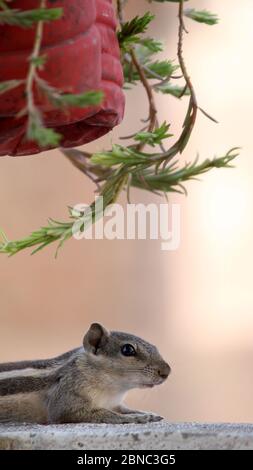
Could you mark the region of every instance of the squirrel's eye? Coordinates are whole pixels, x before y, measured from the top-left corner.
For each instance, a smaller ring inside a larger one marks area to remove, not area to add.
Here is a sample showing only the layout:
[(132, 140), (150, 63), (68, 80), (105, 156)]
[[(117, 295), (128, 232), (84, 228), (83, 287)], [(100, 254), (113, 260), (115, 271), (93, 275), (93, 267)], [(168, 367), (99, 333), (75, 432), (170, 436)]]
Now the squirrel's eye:
[(136, 355), (136, 351), (134, 347), (130, 344), (126, 344), (121, 347), (121, 353), (125, 356), (134, 356)]

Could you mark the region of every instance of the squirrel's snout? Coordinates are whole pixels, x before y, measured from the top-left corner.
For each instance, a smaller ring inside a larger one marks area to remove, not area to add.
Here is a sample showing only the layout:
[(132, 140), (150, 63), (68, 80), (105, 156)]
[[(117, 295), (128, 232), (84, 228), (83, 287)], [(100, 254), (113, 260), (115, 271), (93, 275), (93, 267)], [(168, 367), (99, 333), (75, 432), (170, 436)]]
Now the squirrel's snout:
[(171, 371), (171, 370), (170, 366), (166, 363), (163, 364), (163, 365), (159, 367), (158, 371), (158, 375), (163, 379), (166, 380), (169, 375)]

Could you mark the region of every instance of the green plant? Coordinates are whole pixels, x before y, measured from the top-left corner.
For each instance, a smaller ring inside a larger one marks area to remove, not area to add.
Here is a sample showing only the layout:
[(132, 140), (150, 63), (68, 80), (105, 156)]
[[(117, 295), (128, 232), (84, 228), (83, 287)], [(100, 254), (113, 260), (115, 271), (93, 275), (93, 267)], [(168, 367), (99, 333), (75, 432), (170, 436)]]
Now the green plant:
[[(212, 120), (216, 121), (205, 111), (199, 107), (193, 84), (188, 73), (183, 54), (183, 42), (186, 29), (184, 17), (211, 25), (218, 23), (217, 16), (205, 10), (184, 9), (185, 0), (152, 0), (161, 3), (177, 3), (179, 27), (178, 32), (177, 64), (170, 60), (158, 60), (157, 55), (163, 48), (162, 44), (146, 35), (149, 25), (155, 17), (148, 12), (143, 16), (137, 16), (126, 23), (124, 19), (124, 7), (127, 0), (117, 0), (117, 10), (119, 22), (118, 38), (121, 50), (126, 89), (130, 89), (140, 82), (145, 89), (149, 105), (149, 115), (142, 129), (129, 136), (132, 140), (129, 145), (115, 145), (108, 151), (103, 151), (92, 155), (74, 149), (66, 150), (61, 149), (62, 153), (80, 170), (96, 184), (98, 194), (103, 197), (104, 208), (117, 200), (122, 190), (126, 190), (129, 200), (131, 186), (161, 194), (173, 192), (186, 193), (184, 183), (214, 168), (228, 168), (238, 155), (237, 148), (232, 149), (223, 156), (205, 160), (201, 164), (196, 160), (192, 163), (182, 165), (179, 158), (189, 141), (199, 110)], [(34, 108), (31, 83), (34, 79), (38, 85), (56, 105), (66, 105), (74, 99), (81, 100), (83, 105), (102, 99), (99, 94), (76, 97), (63, 95), (41, 81), (36, 73), (36, 69), (42, 64), (39, 53), (43, 22), (47, 20), (55, 20), (50, 15), (50, 10), (46, 11), (45, 7), (46, 1), (42, 1), (39, 9), (24, 22), (38, 22), (37, 41), (34, 46), (27, 85), (27, 93), (31, 100), (28, 104), (29, 120), (28, 137), (37, 140), (41, 146), (59, 139), (53, 130), (44, 128), (42, 118)], [(59, 247), (72, 236), (73, 226), (78, 218), (84, 214), (77, 214), (70, 209), (70, 219), (64, 223), (49, 218), (48, 224), (21, 240), (9, 241), (3, 234), (3, 240), (0, 246), (0, 252), (12, 255), (31, 246), (34, 253), (57, 241)], [(169, 131), (171, 125), (167, 122), (159, 124), (155, 98), (156, 92), (173, 95), (178, 99), (187, 97), (189, 102), (181, 133), (173, 144), (168, 146), (167, 141), (172, 137)], [(0, 1), (0, 22), (13, 21), (25, 21), (22, 12), (9, 11), (6, 2)], [(90, 209), (95, 221), (95, 203), (91, 203)], [(183, 85), (174, 85), (177, 78), (183, 78)], [(51, 14), (58, 16), (56, 9), (51, 9)], [(15, 87), (15, 81), (6, 86)], [(0, 83), (0, 91), (5, 85)], [(82, 229), (86, 228), (84, 223)]]

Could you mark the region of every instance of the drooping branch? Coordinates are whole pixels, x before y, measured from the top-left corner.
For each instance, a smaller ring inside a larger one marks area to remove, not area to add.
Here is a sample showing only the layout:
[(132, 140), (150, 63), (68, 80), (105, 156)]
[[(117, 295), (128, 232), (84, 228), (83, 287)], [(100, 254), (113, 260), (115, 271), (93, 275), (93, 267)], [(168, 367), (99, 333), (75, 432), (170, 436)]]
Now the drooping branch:
[[(103, 197), (103, 209), (117, 200), (122, 190), (126, 190), (128, 199), (131, 187), (137, 187), (141, 189), (150, 191), (156, 194), (178, 192), (186, 194), (185, 183), (214, 168), (230, 168), (232, 162), (238, 155), (237, 149), (233, 149), (221, 157), (206, 160), (200, 164), (196, 160), (188, 164), (183, 164), (174, 158), (183, 152), (192, 133), (196, 120), (198, 108), (209, 117), (208, 113), (199, 108), (193, 84), (189, 75), (183, 53), (184, 34), (186, 30), (184, 22), (184, 0), (178, 0), (178, 41), (177, 54), (179, 66), (174, 65), (173, 61), (153, 61), (153, 55), (161, 51), (162, 47), (161, 43), (143, 35), (154, 16), (147, 12), (144, 16), (137, 16), (129, 22), (124, 21), (124, 7), (127, 0), (117, 0), (117, 10), (120, 29), (118, 35), (122, 53), (122, 63), (127, 85), (133, 85), (138, 82), (142, 84), (146, 93), (149, 107), (149, 116), (146, 127), (127, 137), (133, 139), (129, 146), (113, 145), (110, 151), (102, 151), (91, 155), (76, 149), (60, 149), (69, 160), (77, 168), (95, 184), (98, 194)], [(67, 240), (71, 238), (74, 224), (79, 216), (70, 211), (70, 219), (66, 222), (61, 222), (49, 219), (48, 225), (41, 228), (22, 240), (10, 241), (3, 235), (3, 241), (0, 245), (0, 252), (11, 255), (30, 247), (34, 247), (34, 253), (57, 241), (60, 247)], [(170, 124), (166, 122), (158, 124), (155, 92), (160, 92), (180, 98), (184, 96), (189, 96), (189, 103), (183, 125), (183, 129), (175, 143), (168, 148), (166, 144), (171, 135), (169, 132)], [(32, 76), (29, 89), (32, 90), (31, 82), (35, 82), (50, 99), (52, 103), (62, 103), (64, 96), (40, 78), (36, 69), (29, 70)], [(198, 12), (192, 10), (187, 12), (187, 17), (209, 24), (214, 24), (214, 16), (206, 11)], [(169, 83), (173, 79), (184, 78), (185, 85), (179, 86)], [(95, 203), (89, 205), (94, 222), (96, 217), (94, 211)], [(35, 56), (39, 59), (40, 40), (35, 48)], [(66, 95), (67, 101), (73, 102), (73, 96)], [(177, 68), (182, 71), (175, 75)], [(15, 86), (11, 82), (10, 87)]]

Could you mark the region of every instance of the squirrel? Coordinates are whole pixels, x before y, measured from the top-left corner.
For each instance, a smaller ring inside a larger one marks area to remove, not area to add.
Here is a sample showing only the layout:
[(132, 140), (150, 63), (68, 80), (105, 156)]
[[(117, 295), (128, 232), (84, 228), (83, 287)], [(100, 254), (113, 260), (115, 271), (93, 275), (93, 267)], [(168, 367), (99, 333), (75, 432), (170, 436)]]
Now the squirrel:
[(108, 332), (101, 324), (93, 323), (85, 335), (83, 341), (83, 346), (51, 359), (5, 363), (0, 364), (0, 423), (16, 422), (46, 424), (77, 423), (110, 423), (114, 424), (135, 423), (144, 423), (161, 420), (163, 418), (155, 414), (132, 410), (128, 409), (123, 403), (124, 396), (130, 389), (151, 387), (163, 383), (167, 378), (170, 372), (170, 366), (163, 360), (156, 347), (136, 336), (120, 332)]

